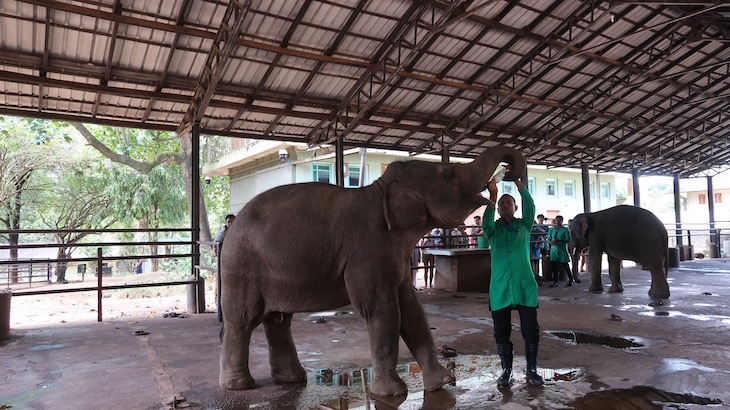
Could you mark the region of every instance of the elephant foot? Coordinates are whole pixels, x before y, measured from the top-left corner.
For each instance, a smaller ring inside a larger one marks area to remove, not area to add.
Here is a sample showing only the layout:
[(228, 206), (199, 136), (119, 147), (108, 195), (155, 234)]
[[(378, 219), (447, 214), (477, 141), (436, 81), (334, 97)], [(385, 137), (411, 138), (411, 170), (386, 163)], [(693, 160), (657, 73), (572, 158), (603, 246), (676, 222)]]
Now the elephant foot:
[(254, 379), (250, 376), (239, 377), (225, 376), (221, 373), (219, 380), (220, 387), (226, 390), (248, 390), (256, 388)]
[(288, 369), (280, 369), (272, 370), (271, 374), (277, 384), (294, 383), (300, 383), (306, 381), (306, 372), (301, 365), (298, 364)]
[(599, 284), (597, 285), (592, 283), (589, 288), (589, 291), (594, 292), (602, 292), (603, 290), (603, 286)]
[(407, 386), (397, 375), (393, 370), (392, 375), (380, 376), (376, 374), (370, 386), (370, 393), (376, 396), (398, 396), (407, 394)]
[(437, 390), (446, 384), (450, 384), (455, 382), (456, 378), (453, 372), (440, 366), (439, 365), (440, 369), (426, 373), (424, 371), (423, 378), (424, 390), (431, 392)]
[(671, 296), (670, 295), (669, 289), (663, 290), (655, 290), (654, 288), (650, 288), (649, 292), (649, 296), (653, 299), (667, 299)]
[(619, 285), (613, 285), (609, 288), (608, 292), (611, 293), (619, 293), (624, 291), (623, 287)]

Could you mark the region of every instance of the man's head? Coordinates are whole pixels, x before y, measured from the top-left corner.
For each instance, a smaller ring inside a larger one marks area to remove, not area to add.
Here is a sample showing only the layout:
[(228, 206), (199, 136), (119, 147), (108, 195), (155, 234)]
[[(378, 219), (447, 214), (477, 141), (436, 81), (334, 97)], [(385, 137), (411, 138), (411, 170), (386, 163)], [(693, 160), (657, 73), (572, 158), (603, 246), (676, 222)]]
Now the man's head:
[(499, 199), (497, 205), (499, 216), (504, 220), (508, 222), (514, 217), (514, 214), (518, 207), (515, 200), (512, 196), (508, 194), (504, 194)]
[(555, 224), (557, 227), (561, 227), (563, 224), (563, 217), (560, 215), (558, 215), (554, 218)]
[(545, 220), (545, 216), (542, 214), (538, 214), (537, 217), (538, 222), (541, 224), (543, 224)]
[(473, 219), (476, 225), (481, 225), (481, 217), (477, 215), (473, 217)]
[(235, 215), (233, 214), (227, 214), (225, 218), (225, 223), (226, 227), (230, 227), (232, 223), (235, 219)]

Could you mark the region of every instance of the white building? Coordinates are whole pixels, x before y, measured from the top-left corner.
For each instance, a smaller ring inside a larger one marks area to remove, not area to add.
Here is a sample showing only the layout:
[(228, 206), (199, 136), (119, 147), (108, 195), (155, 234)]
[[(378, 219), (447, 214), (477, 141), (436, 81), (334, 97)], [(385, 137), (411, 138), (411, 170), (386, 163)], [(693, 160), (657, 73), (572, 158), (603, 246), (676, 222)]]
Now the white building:
[[(335, 159), (334, 146), (310, 148), (304, 145), (260, 140), (246, 140), (246, 143), (233, 147), (233, 151), (203, 168), (203, 175), (228, 175), (230, 179), (230, 212), (236, 213), (257, 194), (277, 186), (293, 183), (314, 182), (335, 183)], [(580, 170), (529, 166), (527, 186), (535, 201), (538, 214), (543, 212), (550, 220), (560, 213), (566, 220), (583, 211), (583, 194)], [(368, 185), (381, 176), (388, 164), (395, 161), (423, 160), (437, 162), (442, 160), (438, 155), (422, 155), (410, 156), (407, 152), (375, 149), (366, 149), (363, 165), (362, 149), (355, 148), (344, 151), (345, 173), (345, 187), (359, 187), (360, 168), (364, 165), (364, 185)], [(617, 205), (615, 174), (590, 172), (591, 211), (595, 211)], [(501, 182), (499, 193), (517, 193), (511, 182)], [(454, 163), (466, 163), (472, 160), (453, 157), (449, 160)], [(478, 209), (475, 214), (484, 212)], [(467, 224), (472, 220), (468, 217)]]

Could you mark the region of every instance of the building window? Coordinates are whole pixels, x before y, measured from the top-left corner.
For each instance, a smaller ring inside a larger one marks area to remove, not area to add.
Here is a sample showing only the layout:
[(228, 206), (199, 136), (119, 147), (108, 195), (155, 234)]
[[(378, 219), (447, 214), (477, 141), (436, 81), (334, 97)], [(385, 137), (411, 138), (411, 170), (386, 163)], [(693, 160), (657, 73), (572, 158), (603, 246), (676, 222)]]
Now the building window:
[[(347, 166), (347, 175), (345, 179), (345, 187), (354, 188), (359, 187), (359, 183), (360, 165), (355, 165), (351, 164)], [(367, 186), (367, 166), (364, 171), (365, 173), (363, 180), (363, 184)]]
[(699, 204), (705, 204), (706, 202), (706, 195), (704, 194), (699, 194)]
[(600, 184), (601, 198), (606, 198), (606, 199), (610, 198), (610, 184), (608, 183), (602, 183)]
[(535, 194), (535, 178), (533, 177), (528, 177), (528, 191), (533, 197)]
[(327, 183), (331, 183), (331, 177), (332, 173), (331, 171), (332, 165), (330, 164), (312, 164), (313, 177), (312, 181), (316, 182)]
[(546, 179), (546, 194), (549, 196), (556, 196), (557, 188), (557, 181), (554, 179), (548, 179), (550, 178)]
[(564, 181), (564, 188), (565, 196), (570, 197), (574, 197), (575, 193), (574, 185), (574, 181), (572, 180), (568, 180)]
[(715, 203), (722, 203), (722, 197), (721, 193), (715, 193), (714, 195), (715, 199)]
[(504, 194), (508, 194), (512, 195), (514, 190), (513, 188), (513, 184), (512, 182), (504, 181), (502, 183), (502, 191)]
[(595, 194), (594, 183), (593, 181), (589, 181), (589, 185), (590, 197), (593, 199), (595, 199)]

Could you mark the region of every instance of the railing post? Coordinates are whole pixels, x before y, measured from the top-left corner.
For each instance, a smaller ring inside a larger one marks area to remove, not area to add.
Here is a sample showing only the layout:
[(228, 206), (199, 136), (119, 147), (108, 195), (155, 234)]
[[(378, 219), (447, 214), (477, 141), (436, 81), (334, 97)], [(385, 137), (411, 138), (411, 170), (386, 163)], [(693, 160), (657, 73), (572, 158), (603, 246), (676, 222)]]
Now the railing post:
[(102, 248), (98, 246), (97, 251), (97, 304), (98, 322), (102, 322), (102, 275), (103, 277), (102, 270)]

